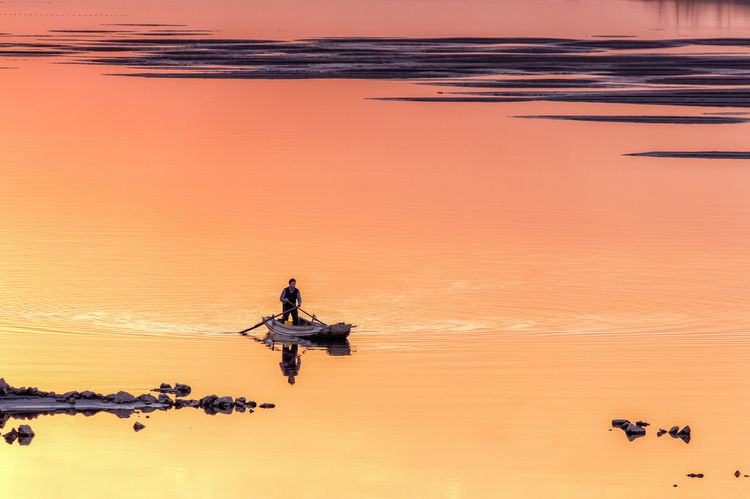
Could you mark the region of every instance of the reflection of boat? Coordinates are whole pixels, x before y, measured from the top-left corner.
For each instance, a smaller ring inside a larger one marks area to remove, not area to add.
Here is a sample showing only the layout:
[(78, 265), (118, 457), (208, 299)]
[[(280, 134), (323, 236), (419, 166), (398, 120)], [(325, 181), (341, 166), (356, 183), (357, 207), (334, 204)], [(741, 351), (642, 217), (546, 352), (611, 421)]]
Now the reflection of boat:
[(320, 340), (339, 339), (344, 339), (349, 335), (350, 331), (353, 326), (342, 322), (328, 325), (318, 321), (311, 321), (303, 318), (299, 318), (298, 325), (288, 325), (270, 316), (263, 318), (263, 322), (272, 333), (280, 337), (274, 341), (283, 342), (285, 338), (300, 338)]
[(303, 353), (307, 350), (325, 350), (330, 356), (347, 356), (351, 355), (351, 346), (347, 338), (321, 340), (316, 338), (300, 338), (288, 337), (274, 333), (269, 333), (262, 339), (256, 339), (256, 341), (261, 341), (273, 350), (276, 350), (278, 344), (286, 346), (293, 345), (304, 348)]
[[(262, 339), (255, 339), (264, 343), (272, 350), (276, 351), (280, 343), (281, 345), (282, 357), (279, 365), (284, 376), (288, 378), (288, 383), (293, 384), (296, 382), (295, 377), (299, 375), (301, 367), (301, 355), (309, 350), (325, 350), (330, 356), (346, 356), (351, 355), (351, 347), (349, 341), (345, 338), (330, 338), (322, 340), (314, 337), (310, 338), (297, 338), (270, 332)], [(304, 348), (300, 353), (300, 347)]]

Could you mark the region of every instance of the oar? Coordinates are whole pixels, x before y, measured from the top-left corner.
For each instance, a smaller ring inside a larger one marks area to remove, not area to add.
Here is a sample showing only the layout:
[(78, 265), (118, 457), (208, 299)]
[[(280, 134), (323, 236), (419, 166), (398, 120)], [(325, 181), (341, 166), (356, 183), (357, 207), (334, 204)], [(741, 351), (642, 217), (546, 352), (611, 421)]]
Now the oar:
[[(327, 326), (327, 324), (319, 320), (316, 316), (309, 313), (300, 308), (299, 306), (295, 306), (294, 308), (298, 309), (313, 319), (313, 320), (318, 322), (325, 326)], [(286, 303), (293, 304), (287, 300), (284, 301), (288, 302)]]
[(299, 310), (306, 314), (313, 319), (313, 320), (318, 322), (325, 326), (329, 325), (325, 323), (317, 318), (316, 316), (309, 313), (299, 308)]
[[(238, 333), (243, 335), (247, 335), (247, 332), (259, 327), (264, 324), (265, 324), (266, 320), (265, 318), (264, 320), (257, 324), (251, 327), (246, 329), (239, 332)], [(299, 307), (294, 307), (283, 312), (270, 317), (270, 320), (275, 319), (275, 318), (283, 315), (288, 312), (297, 308)]]

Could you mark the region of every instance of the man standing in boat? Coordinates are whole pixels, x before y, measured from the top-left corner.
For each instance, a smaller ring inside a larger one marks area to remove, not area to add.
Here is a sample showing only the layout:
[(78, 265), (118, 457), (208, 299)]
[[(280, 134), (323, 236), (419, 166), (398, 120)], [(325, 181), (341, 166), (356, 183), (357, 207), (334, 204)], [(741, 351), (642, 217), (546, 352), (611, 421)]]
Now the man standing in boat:
[(300, 290), (296, 288), (296, 280), (293, 278), (289, 280), (289, 286), (282, 291), (280, 299), (283, 305), (283, 316), (282, 320), (286, 322), (290, 314), (292, 315), (293, 325), (298, 325), (299, 320), (297, 307), (301, 307), (301, 294)]

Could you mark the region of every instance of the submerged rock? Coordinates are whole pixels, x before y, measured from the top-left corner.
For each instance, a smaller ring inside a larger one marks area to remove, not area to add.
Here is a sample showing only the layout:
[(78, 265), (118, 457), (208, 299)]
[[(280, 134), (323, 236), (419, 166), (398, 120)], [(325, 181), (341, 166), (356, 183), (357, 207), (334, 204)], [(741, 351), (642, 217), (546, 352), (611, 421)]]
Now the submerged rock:
[(133, 426), (134, 431), (138, 432), (145, 428), (145, 425), (141, 424), (140, 422), (136, 422)]
[(738, 469), (736, 472), (735, 470), (734, 476), (737, 478), (739, 478), (741, 474), (741, 473)]
[[(261, 408), (266, 409), (270, 408), (274, 408), (276, 407), (274, 403), (263, 403), (258, 406)], [(645, 431), (644, 429), (644, 433), (645, 435)]]
[(660, 428), (657, 433), (657, 437), (661, 437), (663, 435), (667, 433), (667, 430)]
[(637, 426), (642, 427), (646, 427), (650, 425), (650, 423), (642, 421), (638, 421), (634, 424)]
[(690, 473), (685, 476), (692, 478), (703, 478), (705, 474), (701, 473)]

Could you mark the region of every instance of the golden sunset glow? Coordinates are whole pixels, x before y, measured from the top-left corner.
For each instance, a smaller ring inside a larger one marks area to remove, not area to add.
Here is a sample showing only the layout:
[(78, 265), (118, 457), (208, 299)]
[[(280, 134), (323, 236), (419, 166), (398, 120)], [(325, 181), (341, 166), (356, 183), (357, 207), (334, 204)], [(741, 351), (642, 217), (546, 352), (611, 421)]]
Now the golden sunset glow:
[[(742, 497), (750, 471), (747, 449), (748, 320), (750, 313), (750, 171), (747, 160), (628, 156), (651, 151), (748, 151), (744, 107), (565, 101), (551, 97), (515, 102), (419, 102), (423, 99), (551, 90), (450, 87), (459, 76), (412, 78), (305, 77), (300, 79), (143, 77), (165, 68), (114, 62), (114, 58), (168, 53), (159, 40), (190, 38), (299, 41), (311, 37), (571, 37), (582, 42), (747, 37), (748, 12), (733, 4), (637, 1), (512, 3), (504, 2), (229, 2), (210, 9), (200, 2), (118, 2), (0, 4), (3, 38), (16, 54), (0, 54), (0, 277), (0, 376), (13, 386), (36, 386), (43, 390), (147, 393), (162, 382), (188, 382), (197, 398), (214, 393), (276, 403), (276, 409), (213, 416), (188, 408), (118, 418), (111, 414), (42, 415), (29, 421), (7, 420), (2, 431), (28, 423), (37, 435), (28, 447), (0, 444), (1, 497), (155, 497), (430, 497), (664, 497), (674, 489), (683, 497)], [(301, 368), (293, 385), (283, 372), (281, 347), (233, 334), (280, 310), (278, 293), (293, 275), (304, 294), (304, 307), (330, 322), (356, 323), (348, 350), (300, 347)], [(747, 58), (746, 43), (611, 50), (626, 54)], [(571, 116), (735, 116), (725, 124), (665, 124), (518, 118)], [(547, 54), (557, 57), (601, 56), (601, 52), (564, 44), (516, 54), (523, 41), (508, 43), (508, 60)], [(647, 437), (630, 442), (609, 422), (617, 417), (650, 422)], [(536, 74), (477, 74), (475, 79), (592, 78), (589, 73), (556, 75), (554, 67)], [(690, 424), (694, 439), (688, 444), (655, 431)], [(563, 92), (617, 92), (623, 82), (608, 74), (603, 85)], [(208, 49), (184, 44), (168, 50), (180, 55), (193, 50), (197, 66)], [(19, 56), (19, 50), (50, 50), (52, 44), (60, 55)], [(122, 48), (138, 38), (156, 39), (155, 46)], [(335, 55), (379, 50), (386, 48), (354, 46)], [(147, 427), (135, 434), (135, 420)]]

